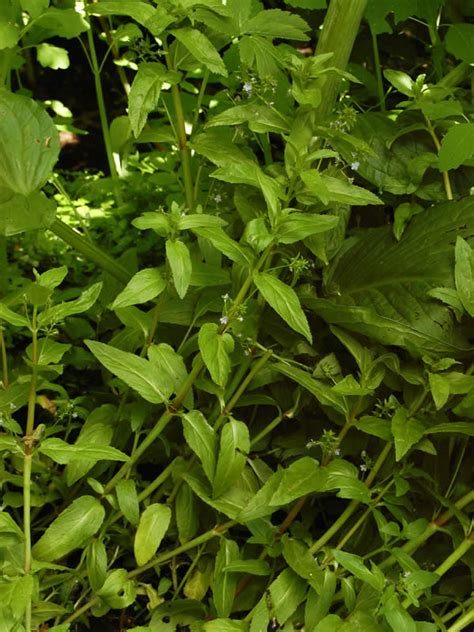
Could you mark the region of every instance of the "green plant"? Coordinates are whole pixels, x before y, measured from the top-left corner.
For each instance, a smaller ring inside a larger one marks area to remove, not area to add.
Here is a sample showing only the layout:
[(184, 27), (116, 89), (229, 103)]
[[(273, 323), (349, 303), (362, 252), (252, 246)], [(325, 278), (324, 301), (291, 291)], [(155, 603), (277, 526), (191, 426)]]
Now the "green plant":
[[(473, 111), (465, 81), (469, 70), (468, 24), (440, 26), (452, 7), (441, 0), (431, 3), (353, 2), (349, 10), (340, 0), (331, 2), (315, 55), (297, 48), (309, 39), (310, 25), (298, 14), (247, 0), (185, 0), (160, 3), (104, 0), (73, 9), (25, 0), (0, 16), (1, 28), (17, 27), (2, 58), (5, 87), (0, 90), (0, 179), (0, 233), (8, 240), (1, 251), (10, 272), (0, 305), (2, 483), (0, 621), (5, 631), (80, 630), (95, 618), (139, 632), (164, 632), (182, 626), (197, 631), (332, 630), (464, 630), (474, 621), (469, 573), (473, 539), (468, 510), (474, 501), (467, 440), (473, 435), (472, 316), (474, 206), (471, 189)], [(18, 54), (28, 31), (53, 13), (86, 31), (111, 176), (80, 187), (53, 174), (59, 151), (55, 126), (39, 102), (12, 91), (12, 55)], [(80, 290), (64, 265), (29, 274), (6, 246), (33, 229), (54, 234), (98, 268), (87, 268), (88, 289)], [(379, 38), (391, 23), (426, 21), (434, 71), (411, 77), (407, 68), (380, 70)], [(128, 96), (128, 112), (108, 124), (94, 30), (95, 15), (112, 52), (135, 72)], [(143, 235), (145, 246), (137, 252), (122, 234), (80, 215), (78, 192)], [(369, 79), (357, 65), (345, 68), (364, 13), (377, 67)], [(284, 4), (301, 9), (325, 9), (324, 1), (290, 0)], [(366, 101), (357, 101), (359, 82), (376, 88)]]

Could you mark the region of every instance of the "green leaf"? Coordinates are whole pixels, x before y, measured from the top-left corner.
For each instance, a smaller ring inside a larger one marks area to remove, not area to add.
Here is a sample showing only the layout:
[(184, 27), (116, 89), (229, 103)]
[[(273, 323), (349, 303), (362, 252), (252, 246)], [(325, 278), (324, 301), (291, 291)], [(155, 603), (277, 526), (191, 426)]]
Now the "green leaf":
[(273, 38), (278, 38), (305, 41), (309, 39), (305, 32), (310, 30), (310, 26), (299, 16), (295, 14), (277, 9), (270, 9), (258, 13), (254, 17), (247, 21), (244, 27), (246, 34), (258, 35)]
[(193, 214), (180, 216), (178, 224), (179, 230), (187, 230), (189, 229), (193, 230), (197, 228), (208, 228), (212, 229), (217, 228), (221, 228), (228, 223), (220, 217), (215, 216), (202, 213), (195, 213)]
[(20, 327), (25, 327), (29, 328), (30, 324), (29, 320), (25, 317), (13, 311), (1, 302), (0, 305), (0, 321), (2, 320), (7, 322), (12, 325)]
[(63, 320), (67, 317), (73, 315), (87, 311), (97, 300), (102, 288), (102, 281), (92, 285), (81, 293), (80, 297), (75, 300), (62, 303), (45, 310), (39, 314), (38, 322), (41, 326), (54, 325)]
[(327, 0), (284, 0), (285, 4), (292, 7), (304, 9), (308, 10), (312, 10), (325, 9), (327, 6)]
[[(43, 192), (35, 192), (25, 195), (13, 192), (11, 189), (0, 187), (0, 235), (10, 236), (26, 231), (49, 227), (55, 218), (56, 208), (56, 204), (54, 200), (47, 198)], [(1, 149), (0, 151), (0, 161), (1, 159)]]
[(222, 428), (219, 454), (213, 484), (213, 497), (217, 498), (230, 488), (239, 477), (245, 465), (250, 448), (249, 432), (245, 423), (231, 419)]
[(425, 430), (425, 434), (432, 434), (443, 433), (452, 434), (457, 433), (464, 434), (470, 436), (474, 436), (474, 423), (470, 422), (448, 422), (444, 423), (440, 423)]
[(283, 625), (291, 616), (306, 597), (307, 589), (307, 582), (300, 577), (289, 568), (281, 572), (277, 578), (272, 583), (269, 588), (273, 610), (279, 623)]
[[(169, 345), (165, 343), (160, 343), (157, 345), (150, 345), (148, 352), (148, 357), (156, 372), (168, 376), (173, 386), (172, 392), (177, 393), (186, 380), (188, 376), (185, 364), (183, 358)], [(192, 406), (193, 398), (191, 389), (186, 396), (183, 403), (188, 408)]]
[(132, 604), (136, 598), (136, 587), (134, 582), (128, 579), (128, 573), (124, 568), (115, 569), (108, 573), (103, 585), (97, 593), (97, 595), (108, 607), (116, 609), (123, 609)]
[(244, 560), (236, 560), (232, 561), (221, 570), (226, 573), (236, 572), (259, 576), (266, 576), (270, 574), (271, 570), (269, 564), (265, 560), (251, 559)]
[(107, 566), (108, 562), (107, 557), (107, 552), (103, 540), (94, 539), (87, 548), (86, 557), (87, 573), (90, 584), (93, 591), (96, 592), (103, 586), (107, 573)]
[(199, 509), (197, 501), (197, 497), (187, 482), (183, 482), (177, 494), (175, 505), (175, 514), (180, 543), (183, 544), (193, 538), (199, 530)]
[(276, 133), (288, 133), (290, 130), (290, 123), (287, 118), (272, 107), (264, 104), (251, 104), (239, 105), (229, 108), (210, 119), (206, 124), (206, 129), (219, 126), (241, 125), (243, 123), (249, 123), (249, 128), (253, 131), (259, 133), (273, 132)]
[(466, 23), (457, 23), (450, 25), (446, 34), (444, 41), (447, 51), (459, 59), (470, 64), (474, 64), (474, 25)]
[(203, 227), (197, 227), (192, 230), (199, 236), (208, 239), (214, 246), (218, 250), (227, 256), (231, 260), (244, 266), (251, 265), (253, 259), (243, 247), (227, 235), (222, 228), (217, 227), (213, 228)]
[(394, 235), (399, 242), (407, 225), (412, 217), (424, 211), (424, 208), (419, 204), (410, 202), (406, 202), (397, 206), (394, 213), (394, 218), (393, 231)]
[(139, 229), (142, 230), (152, 229), (161, 236), (166, 237), (172, 230), (169, 216), (162, 212), (146, 212), (139, 217), (133, 220), (132, 224)]
[(281, 362), (277, 362), (273, 366), (278, 372), (289, 377), (311, 393), (323, 405), (330, 407), (346, 416), (349, 410), (348, 405), (344, 397), (333, 390), (332, 388), (322, 381), (312, 377), (309, 373), (303, 370)]
[(430, 208), (412, 219), (400, 242), (395, 241), (390, 226), (367, 230), (348, 247), (327, 271), (325, 287), (326, 299), (309, 297), (302, 302), (328, 322), (364, 335), (385, 345), (397, 345), (409, 349), (414, 355), (441, 354), (454, 358), (470, 348), (470, 343), (456, 326), (450, 309), (427, 296), (428, 291), (436, 287), (453, 287), (453, 235), (457, 234), (467, 239), (472, 234), (474, 226), (474, 199), (470, 197), (458, 202), (451, 202)]
[(92, 444), (77, 443), (73, 445), (67, 443), (61, 439), (57, 438), (50, 438), (42, 441), (38, 449), (38, 451), (47, 456), (57, 463), (64, 465), (73, 461), (80, 460), (91, 461), (96, 462), (100, 460), (121, 461), (127, 461), (129, 457), (122, 452), (112, 447), (106, 446), (99, 446)]
[(161, 7), (156, 8), (149, 4), (138, 0), (122, 0), (116, 1), (110, 0), (104, 0), (100, 2), (87, 6), (87, 11), (92, 14), (101, 15), (109, 15), (113, 16), (118, 15), (127, 16), (150, 30), (153, 35), (157, 36), (172, 23), (176, 20)]
[(253, 277), (256, 286), (266, 301), (291, 328), (304, 336), (311, 343), (312, 337), (306, 317), (302, 309), (297, 295), (293, 289), (281, 281), (276, 277), (268, 273), (255, 273)]
[(384, 73), (385, 78), (400, 92), (405, 95), (409, 97), (414, 97), (414, 89), (415, 82), (404, 72), (396, 70), (386, 69)]
[(188, 27), (183, 28), (171, 31), (171, 33), (188, 51), (194, 57), (212, 72), (227, 77), (228, 73), (224, 63), (217, 50), (207, 37), (201, 32), (195, 29)]
[(430, 388), (433, 398), (437, 410), (439, 410), (445, 405), (448, 400), (450, 393), (450, 388), (449, 381), (442, 375), (434, 373), (429, 373), (429, 380)]
[(35, 559), (48, 562), (52, 562), (66, 555), (74, 549), (83, 547), (87, 542), (100, 528), (105, 517), (105, 509), (96, 498), (89, 496), (81, 496), (73, 501), (48, 527), (37, 543), (33, 547), (32, 552)]
[(60, 69), (68, 69), (70, 64), (68, 52), (66, 49), (54, 46), (46, 43), (42, 43), (37, 46), (37, 58), (40, 65), (46, 68), (51, 68), (55, 70)]
[(142, 131), (147, 121), (149, 114), (156, 110), (164, 83), (174, 85), (178, 83), (180, 78), (179, 73), (167, 70), (163, 64), (156, 62), (144, 62), (138, 65), (138, 71), (133, 81), (128, 98), (129, 104), (129, 108), (128, 113), (133, 134), (137, 138)]
[(293, 212), (281, 221), (278, 227), (276, 235), (277, 235), (278, 243), (289, 244), (302, 240), (312, 235), (326, 232), (336, 226), (339, 222), (339, 218), (334, 216), (306, 213)]
[(378, 437), (386, 441), (391, 441), (392, 435), (389, 421), (372, 416), (363, 416), (359, 419), (355, 420), (354, 425), (357, 429), (367, 434)]
[(236, 542), (223, 537), (220, 542), (219, 549), (215, 561), (214, 574), (212, 587), (215, 607), (219, 617), (226, 617), (230, 615), (239, 578), (237, 574), (229, 573), (225, 573), (224, 570), (230, 563), (240, 558), (239, 548)]
[(213, 381), (220, 386), (225, 386), (228, 378), (231, 367), (229, 355), (234, 350), (234, 340), (230, 333), (219, 333), (219, 327), (214, 323), (206, 323), (200, 328), (198, 339), (200, 352)]
[(210, 426), (201, 412), (197, 410), (192, 410), (187, 413), (182, 415), (183, 431), (186, 442), (200, 460), (204, 471), (210, 482), (213, 481), (216, 464), (216, 458), (215, 454), (216, 446), (215, 430)]
[(155, 503), (148, 506), (141, 515), (134, 541), (134, 554), (138, 567), (146, 564), (155, 554), (168, 528), (171, 518), (171, 511), (169, 507), (165, 505)]
[(320, 467), (317, 461), (309, 457), (302, 457), (293, 463), (287, 468), (283, 472), (279, 487), (270, 500), (271, 505), (283, 505), (308, 494), (313, 492), (322, 490), (327, 480), (327, 475), (325, 469)]
[(474, 156), (474, 123), (457, 123), (450, 128), (441, 141), (441, 147), (439, 151), (438, 164), (438, 168), (442, 171), (446, 171), (457, 168), (463, 163)]
[(331, 552), (335, 560), (356, 577), (362, 581), (368, 584), (378, 592), (383, 592), (385, 580), (383, 576), (378, 575), (368, 569), (363, 562), (362, 558), (356, 555), (344, 551), (333, 549)]
[(396, 410), (392, 420), (391, 428), (395, 444), (395, 449), (396, 461), (400, 461), (403, 457), (423, 436), (425, 432), (425, 427), (421, 422), (408, 416), (408, 412), (405, 408), (401, 407)]
[(319, 174), (316, 170), (309, 170), (301, 173), (301, 178), (306, 186), (306, 191), (313, 194), (320, 199), (325, 204), (332, 202), (337, 202), (345, 204), (361, 206), (382, 204), (382, 200), (376, 195), (366, 189), (360, 187), (353, 184), (348, 181), (323, 174)]
[(50, 36), (55, 35), (63, 38), (70, 39), (77, 37), (82, 33), (90, 29), (89, 25), (82, 15), (73, 8), (68, 9), (59, 9), (55, 7), (50, 7), (36, 20), (35, 25), (50, 32)]
[(153, 299), (160, 295), (166, 289), (166, 282), (157, 268), (146, 268), (135, 274), (123, 290), (116, 297), (111, 307), (113, 309), (121, 308), (133, 305), (144, 303)]
[[(58, 133), (53, 122), (42, 106), (28, 97), (12, 93), (4, 88), (0, 88), (0, 135), (3, 140), (0, 150), (0, 188), (4, 189), (26, 196), (38, 190), (50, 176), (59, 154), (59, 138)], [(14, 147), (15, 151), (10, 150)]]
[(135, 480), (130, 479), (119, 481), (116, 487), (116, 492), (119, 508), (125, 517), (132, 525), (136, 526), (139, 521), (139, 504)]
[(186, 245), (179, 240), (173, 241), (169, 239), (166, 242), (166, 256), (172, 272), (174, 285), (179, 296), (182, 300), (186, 294), (190, 283), (192, 271), (192, 266), (190, 254)]
[(292, 570), (304, 579), (306, 579), (311, 586), (316, 589), (318, 593), (322, 592), (324, 580), (324, 574), (317, 561), (311, 553), (308, 547), (301, 541), (292, 538), (286, 537), (283, 542), (283, 557)]
[(153, 369), (153, 364), (149, 361), (133, 354), (96, 341), (86, 340), (85, 343), (97, 359), (112, 373), (121, 379), (130, 387), (138, 392), (143, 398), (152, 403), (162, 403), (168, 400), (173, 390), (173, 384), (170, 376), (163, 373), (159, 375)]
[(270, 501), (280, 486), (283, 471), (279, 469), (271, 475), (269, 479), (265, 483), (239, 513), (238, 518), (239, 522), (245, 523), (270, 515), (276, 510), (275, 506), (271, 506)]
[(226, 618), (219, 618), (209, 621), (205, 622), (202, 628), (203, 632), (247, 632), (247, 627), (244, 621), (233, 620)]
[(416, 623), (404, 607), (400, 603), (396, 595), (393, 594), (384, 600), (382, 611), (393, 632), (417, 632), (417, 627)]

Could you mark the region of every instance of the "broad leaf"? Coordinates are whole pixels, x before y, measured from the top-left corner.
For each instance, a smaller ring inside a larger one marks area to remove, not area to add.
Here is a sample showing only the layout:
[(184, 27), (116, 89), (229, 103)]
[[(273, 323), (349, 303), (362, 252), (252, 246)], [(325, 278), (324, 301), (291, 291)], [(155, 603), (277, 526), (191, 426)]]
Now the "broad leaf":
[(367, 583), (378, 592), (382, 592), (384, 587), (385, 581), (384, 576), (369, 570), (365, 565), (362, 558), (356, 555), (343, 551), (333, 549), (331, 552), (336, 561), (356, 577), (362, 581)]
[(393, 416), (391, 426), (394, 439), (396, 461), (400, 461), (410, 449), (423, 437), (425, 430), (423, 423), (408, 415), (408, 412), (404, 407), (398, 408)]
[(307, 582), (296, 574), (292, 569), (286, 567), (280, 574), (270, 585), (269, 590), (274, 611), (278, 621), (283, 625), (296, 610), (300, 603), (305, 599), (307, 591)]
[(222, 228), (217, 227), (213, 228), (200, 226), (192, 229), (199, 236), (208, 239), (214, 246), (218, 250), (224, 254), (230, 259), (242, 265), (247, 266), (252, 263), (252, 256), (238, 243), (229, 237)]
[[(441, 147), (439, 153), (438, 166), (441, 171), (446, 171), (457, 168), (464, 162), (474, 156), (474, 123), (461, 123), (453, 125), (448, 131), (441, 141)], [(474, 33), (474, 24), (472, 26)]]
[(116, 487), (116, 494), (120, 510), (128, 521), (135, 526), (139, 523), (139, 504), (135, 480), (129, 479), (119, 481)]
[(134, 553), (137, 564), (141, 566), (147, 563), (155, 554), (168, 528), (171, 518), (171, 511), (169, 507), (161, 504), (156, 503), (148, 506), (141, 515), (134, 541)]
[(456, 23), (449, 26), (444, 42), (449, 53), (462, 60), (470, 64), (474, 63), (474, 25), (471, 23)]
[(214, 604), (219, 617), (226, 617), (230, 615), (235, 594), (235, 590), (239, 581), (239, 575), (232, 573), (225, 573), (224, 570), (230, 563), (239, 559), (240, 555), (238, 546), (236, 542), (223, 537), (220, 542), (219, 550), (216, 557), (214, 570), (213, 585), (213, 590)]
[(271, 10), (262, 11), (245, 23), (245, 33), (273, 38), (279, 38), (305, 41), (309, 39), (305, 32), (310, 30), (309, 26), (300, 16), (277, 9), (269, 9)]
[(69, 39), (77, 37), (82, 33), (88, 30), (90, 27), (88, 23), (80, 13), (73, 8), (60, 9), (55, 7), (50, 7), (36, 20), (36, 25), (49, 32), (50, 36), (54, 35)]
[(306, 337), (309, 342), (312, 343), (312, 337), (306, 317), (301, 306), (297, 295), (293, 289), (281, 281), (275, 276), (268, 273), (255, 273), (253, 278), (256, 286), (266, 301), (291, 328)]
[(474, 234), (474, 198), (468, 198), (462, 201), (446, 203), (426, 210), (412, 219), (400, 242), (396, 241), (389, 226), (364, 231), (330, 268), (326, 278), (326, 299), (307, 297), (303, 302), (329, 322), (365, 335), (384, 344), (403, 346), (419, 356), (424, 353), (447, 354), (452, 357), (469, 349), (470, 345), (459, 328), (455, 326), (450, 309), (427, 296), (429, 290), (439, 287), (453, 288), (453, 235), (459, 235), (467, 239)]
[(64, 465), (73, 461), (79, 461), (83, 460), (96, 462), (100, 460), (121, 461), (128, 461), (127, 455), (113, 447), (96, 445), (92, 443), (86, 444), (83, 442), (72, 445), (58, 438), (50, 438), (42, 441), (38, 450), (50, 458), (57, 463)]
[(173, 384), (170, 376), (164, 373), (160, 374), (153, 370), (151, 362), (136, 355), (96, 341), (86, 340), (85, 343), (98, 360), (112, 373), (121, 379), (129, 386), (140, 394), (143, 398), (152, 403), (161, 403), (168, 400), (173, 390)]
[(311, 170), (302, 172), (301, 177), (306, 187), (305, 193), (311, 193), (320, 199), (325, 204), (332, 202), (337, 202), (345, 204), (363, 206), (363, 205), (382, 204), (382, 200), (378, 196), (363, 188), (344, 180), (323, 174), (319, 174), (316, 170)]
[(277, 238), (279, 243), (290, 244), (304, 239), (312, 235), (323, 233), (334, 228), (339, 222), (339, 218), (334, 216), (306, 213), (293, 212), (284, 219), (279, 225), (277, 231)]
[(74, 549), (82, 547), (99, 529), (105, 517), (105, 509), (96, 498), (89, 496), (81, 496), (73, 501), (49, 526), (39, 540), (34, 546), (32, 552), (35, 559), (50, 562), (54, 561), (66, 555)]
[(124, 289), (116, 297), (111, 307), (113, 309), (121, 308), (133, 305), (144, 303), (155, 298), (161, 294), (166, 287), (166, 282), (157, 268), (149, 268), (141, 270), (135, 274)]
[(80, 298), (70, 301), (64, 302), (47, 309), (39, 314), (38, 321), (41, 326), (55, 325), (69, 316), (85, 312), (96, 302), (102, 288), (102, 281), (92, 285), (81, 293)]

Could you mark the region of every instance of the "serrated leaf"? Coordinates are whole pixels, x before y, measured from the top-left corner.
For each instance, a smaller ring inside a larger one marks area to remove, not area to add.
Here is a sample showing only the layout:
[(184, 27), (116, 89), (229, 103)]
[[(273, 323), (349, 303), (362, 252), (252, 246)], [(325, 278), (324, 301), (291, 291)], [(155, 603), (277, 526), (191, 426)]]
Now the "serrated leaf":
[(60, 69), (68, 69), (70, 64), (68, 52), (67, 50), (47, 43), (42, 43), (37, 46), (37, 58), (40, 65), (46, 68), (51, 68), (55, 70)]
[(67, 8), (61, 9), (54, 7), (50, 7), (37, 18), (35, 25), (50, 32), (48, 36), (56, 35), (64, 38), (71, 39), (77, 37), (82, 33), (88, 30), (90, 26), (81, 14), (73, 8)]
[(168, 239), (166, 242), (166, 256), (172, 272), (174, 286), (181, 300), (186, 294), (190, 283), (192, 271), (192, 266), (190, 254), (186, 245), (182, 242), (178, 240), (173, 241)]
[(105, 516), (105, 509), (96, 498), (89, 496), (81, 496), (73, 501), (48, 527), (37, 543), (33, 547), (32, 552), (35, 559), (50, 562), (54, 561), (66, 555), (74, 549), (82, 547), (98, 530), (102, 524)]
[(227, 77), (228, 73), (224, 63), (217, 50), (208, 38), (201, 32), (195, 29), (188, 27), (183, 28), (171, 31), (171, 33), (188, 51), (194, 57), (212, 72)]
[(187, 443), (200, 460), (207, 477), (211, 483), (213, 481), (216, 463), (216, 457), (215, 453), (216, 447), (216, 439), (214, 429), (210, 426), (201, 412), (197, 410), (192, 410), (187, 413), (182, 415), (183, 431), (185, 439)]
[(213, 483), (213, 497), (217, 498), (227, 491), (239, 477), (245, 465), (250, 448), (249, 432), (245, 423), (231, 419), (222, 428), (219, 453)]
[(143, 62), (138, 67), (138, 71), (133, 81), (128, 98), (129, 105), (129, 109), (128, 113), (133, 134), (137, 138), (142, 131), (147, 121), (149, 114), (156, 110), (164, 82), (173, 85), (179, 82), (180, 77), (179, 73), (170, 71), (162, 64), (157, 62)]
[(214, 323), (207, 323), (201, 327), (198, 337), (199, 347), (204, 362), (210, 374), (213, 381), (220, 386), (225, 386), (228, 378), (231, 366), (229, 355), (234, 350), (234, 340), (230, 333), (219, 333), (219, 327)]
[(137, 304), (141, 304), (153, 299), (160, 295), (166, 288), (166, 282), (157, 268), (146, 268), (135, 274), (123, 290), (117, 296), (111, 306), (112, 309), (122, 308)]
[(457, 168), (464, 162), (474, 156), (474, 123), (458, 123), (451, 127), (442, 139), (438, 157), (438, 166), (441, 171), (446, 171)]
[(146, 564), (155, 554), (168, 528), (171, 518), (171, 511), (169, 507), (165, 505), (155, 503), (148, 506), (141, 515), (134, 541), (134, 554), (138, 567)]
[(268, 273), (255, 273), (253, 277), (256, 286), (266, 301), (291, 328), (301, 334), (311, 343), (312, 337), (306, 317), (304, 313), (297, 295), (293, 289), (281, 281), (276, 277)]
[(163, 373), (159, 375), (153, 369), (153, 365), (147, 360), (136, 355), (96, 341), (86, 340), (85, 343), (97, 359), (112, 373), (121, 379), (129, 386), (140, 394), (143, 398), (152, 403), (161, 403), (168, 400), (173, 390), (173, 384), (169, 375)]

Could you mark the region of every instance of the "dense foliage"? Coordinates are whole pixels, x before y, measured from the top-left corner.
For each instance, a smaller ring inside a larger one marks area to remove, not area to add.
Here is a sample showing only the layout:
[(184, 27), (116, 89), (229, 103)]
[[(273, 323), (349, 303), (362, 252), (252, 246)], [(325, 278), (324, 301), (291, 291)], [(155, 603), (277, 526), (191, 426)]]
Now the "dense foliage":
[(3, 0), (0, 7), (0, 438), (2, 497), (0, 516), (0, 631), (7, 632), (106, 630), (221, 632), (301, 630), (308, 632), (460, 632), (473, 626), (471, 509), (474, 499), (472, 484), (474, 290), (473, 101), (474, 4), (468, 0), (330, 0), (198, 0)]

